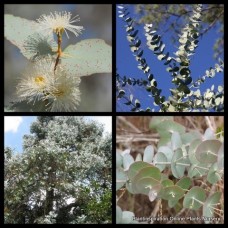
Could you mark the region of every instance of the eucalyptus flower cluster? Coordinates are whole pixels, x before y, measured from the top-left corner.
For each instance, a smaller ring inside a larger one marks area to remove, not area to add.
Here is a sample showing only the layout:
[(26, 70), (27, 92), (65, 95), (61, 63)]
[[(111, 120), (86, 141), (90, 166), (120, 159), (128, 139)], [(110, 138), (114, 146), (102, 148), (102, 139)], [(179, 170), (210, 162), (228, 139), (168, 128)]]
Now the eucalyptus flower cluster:
[[(73, 33), (76, 37), (82, 33), (83, 27), (74, 25), (72, 23), (80, 21), (78, 14), (76, 17), (72, 17), (71, 13), (67, 12), (56, 12), (49, 15), (43, 15), (37, 20), (38, 26), (37, 34), (29, 37), (23, 45), (26, 52), (31, 54), (31, 60), (21, 79), (20, 79), (16, 89), (17, 94), (20, 100), (25, 100), (34, 104), (38, 101), (44, 102), (46, 111), (75, 111), (80, 101), (80, 89), (79, 91), (80, 77), (68, 72), (61, 64), (61, 57), (64, 55), (61, 49), (62, 38), (64, 31), (69, 39), (69, 36), (67, 30)], [(53, 33), (57, 38), (57, 49), (53, 51), (54, 41), (47, 38)], [(39, 49), (41, 45), (43, 47)]]

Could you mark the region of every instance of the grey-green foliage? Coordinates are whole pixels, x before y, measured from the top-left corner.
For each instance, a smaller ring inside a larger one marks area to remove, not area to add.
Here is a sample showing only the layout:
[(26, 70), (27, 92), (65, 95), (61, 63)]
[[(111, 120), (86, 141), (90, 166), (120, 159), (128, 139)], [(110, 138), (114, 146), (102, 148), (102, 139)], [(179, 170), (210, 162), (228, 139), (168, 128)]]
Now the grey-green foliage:
[(10, 148), (5, 148), (5, 156), (4, 169), (5, 173), (4, 186), (4, 213), (5, 223), (23, 224), (48, 223), (66, 224), (73, 223), (111, 223), (111, 183), (112, 139), (110, 135), (103, 136), (103, 127), (95, 121), (88, 122), (83, 117), (65, 116), (39, 116), (36, 121), (31, 124), (30, 135), (25, 135), (23, 139), (23, 153), (15, 155)]
[(199, 89), (201, 85), (206, 79), (215, 77), (216, 73), (223, 72), (224, 64), (220, 58), (218, 63), (216, 63), (214, 67), (210, 67), (210, 69), (205, 71), (206, 74), (194, 81), (191, 74), (191, 56), (194, 55), (199, 42), (199, 28), (201, 21), (202, 4), (198, 4), (193, 7), (192, 13), (187, 24), (182, 28), (179, 40), (179, 46), (174, 56), (165, 50), (165, 45), (162, 40), (161, 37), (153, 27), (153, 24), (145, 24), (144, 29), (148, 47), (157, 57), (158, 61), (163, 61), (167, 71), (172, 78), (173, 88), (170, 88), (171, 97), (167, 98), (162, 95), (162, 89), (160, 89), (155, 77), (146, 59), (143, 55), (144, 52), (138, 32), (140, 31), (134, 29), (134, 19), (130, 17), (127, 7), (124, 5), (117, 6), (119, 11), (119, 17), (122, 18), (126, 26), (127, 39), (130, 43), (130, 48), (138, 64), (138, 68), (145, 74), (146, 78), (141, 80), (132, 78), (122, 77), (116, 72), (116, 84), (117, 98), (127, 100), (124, 104), (131, 107), (130, 111), (145, 112), (143, 111), (150, 112), (152, 107), (142, 108), (140, 102), (137, 98), (133, 98), (133, 94), (127, 95), (124, 88), (127, 84), (133, 86), (137, 85), (145, 87), (145, 91), (149, 92), (154, 101), (153, 106), (159, 106), (159, 111), (163, 112), (184, 111), (206, 111), (210, 110), (219, 111), (223, 111), (224, 107), (224, 95), (223, 86), (219, 85), (216, 91), (213, 85), (202, 94)]
[[(171, 39), (173, 44), (177, 44), (178, 40), (177, 36), (180, 32), (182, 25), (188, 23), (189, 17), (192, 12), (192, 4), (137, 4), (135, 7), (138, 17), (136, 23), (144, 24), (147, 23), (153, 23), (156, 29), (157, 27), (160, 33), (167, 34), (171, 35)], [(212, 29), (216, 29), (219, 35), (215, 41), (214, 48), (215, 52), (214, 57), (223, 56), (224, 51), (223, 47), (224, 19), (223, 15), (224, 15), (224, 4), (205, 4), (204, 10), (202, 12), (202, 20), (206, 26), (200, 26), (200, 36), (202, 36), (208, 32)], [(175, 19), (171, 21), (169, 19), (173, 17)], [(219, 28), (217, 29), (217, 25)]]
[[(116, 190), (124, 187), (132, 194), (143, 194), (148, 196), (148, 200), (153, 201), (157, 199), (167, 200), (169, 207), (174, 207), (183, 198), (183, 207), (198, 211), (203, 205), (203, 217), (214, 217), (214, 211), (221, 202), (221, 192), (216, 192), (211, 195), (207, 192), (204, 187), (194, 186), (194, 179), (203, 178), (207, 181), (204, 183), (208, 186), (214, 185), (223, 179), (224, 168), (223, 166), (224, 146), (221, 140), (216, 139), (215, 134), (212, 134), (212, 130), (208, 128), (202, 136), (198, 131), (186, 132), (185, 127), (180, 124), (173, 121), (172, 117), (154, 117), (150, 125), (151, 128), (155, 129), (158, 133), (160, 138), (158, 144), (158, 148), (155, 149), (153, 145), (150, 145), (145, 148), (143, 155), (137, 156), (135, 160), (130, 154), (130, 149), (124, 152), (116, 151), (117, 165), (116, 175), (117, 186)], [(167, 175), (162, 172), (166, 169), (169, 169), (172, 175), (177, 180), (175, 184)]]

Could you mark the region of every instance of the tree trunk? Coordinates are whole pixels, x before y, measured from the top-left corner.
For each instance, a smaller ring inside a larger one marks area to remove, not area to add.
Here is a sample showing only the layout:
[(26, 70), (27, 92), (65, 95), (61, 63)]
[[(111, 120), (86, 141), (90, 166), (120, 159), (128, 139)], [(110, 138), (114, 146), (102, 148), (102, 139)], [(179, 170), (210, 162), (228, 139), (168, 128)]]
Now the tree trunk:
[(54, 189), (51, 189), (49, 192), (47, 189), (46, 193), (46, 197), (45, 210), (45, 215), (49, 214), (49, 212), (53, 210), (53, 206), (54, 194)]

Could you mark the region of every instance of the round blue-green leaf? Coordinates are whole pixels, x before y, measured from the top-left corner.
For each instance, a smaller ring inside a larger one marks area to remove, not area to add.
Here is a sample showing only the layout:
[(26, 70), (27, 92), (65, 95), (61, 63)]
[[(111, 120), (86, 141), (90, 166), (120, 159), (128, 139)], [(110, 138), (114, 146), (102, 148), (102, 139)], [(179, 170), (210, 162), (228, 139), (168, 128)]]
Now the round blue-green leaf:
[(186, 94), (190, 94), (190, 90), (187, 85), (183, 84), (182, 84), (176, 89), (180, 91), (180, 92), (184, 92)]
[(141, 106), (140, 102), (137, 98), (135, 101), (135, 106), (136, 108), (140, 108)]
[(127, 26), (126, 29), (126, 33), (127, 31), (130, 36), (130, 32), (134, 31), (134, 28), (131, 26)]
[(133, 184), (131, 182), (127, 181), (126, 184), (126, 188), (128, 191), (129, 192), (132, 194), (137, 194), (137, 193), (133, 188)]
[(173, 118), (172, 116), (153, 116), (149, 126), (151, 128), (156, 128), (162, 121), (167, 120), (171, 120), (172, 122)]
[[(188, 167), (189, 163), (183, 156), (183, 153), (181, 149), (177, 149), (179, 150), (176, 150), (173, 156), (171, 163), (171, 170), (174, 177), (179, 178), (183, 177), (184, 173), (186, 167)], [(184, 165), (185, 163), (186, 165), (186, 166)]]
[(129, 35), (132, 37), (135, 37), (138, 33), (139, 30), (137, 30), (135, 31)]
[(169, 179), (165, 179), (164, 181), (163, 179), (161, 183), (163, 187), (167, 187), (172, 186), (174, 185), (173, 181)]
[(210, 128), (207, 128), (203, 136), (204, 140), (211, 140), (215, 139), (215, 135), (214, 131)]
[(189, 68), (185, 67), (184, 67), (180, 70), (180, 74), (183, 75), (188, 75), (190, 72)]
[(127, 40), (130, 42), (132, 42), (136, 39), (130, 35), (127, 35)]
[(217, 162), (218, 168), (219, 170), (223, 170), (224, 168), (224, 144), (223, 142), (218, 152)]
[(204, 202), (206, 197), (206, 193), (205, 190), (197, 186), (191, 188), (187, 194), (186, 194), (184, 198), (183, 205), (184, 208), (188, 208), (193, 210), (197, 210), (202, 206)]
[(172, 149), (175, 150), (179, 148), (181, 148), (182, 144), (181, 138), (179, 132), (173, 132), (171, 137), (171, 141)]
[(160, 152), (164, 154), (167, 158), (167, 162), (171, 162), (173, 154), (173, 152), (170, 147), (166, 146), (162, 146), (158, 148), (158, 152)]
[(165, 54), (161, 54), (159, 55), (158, 56), (158, 60), (163, 60), (164, 59), (166, 55)]
[(186, 132), (188, 133), (181, 134), (181, 139), (183, 144), (188, 144), (192, 142), (197, 139), (201, 139), (201, 135), (199, 131), (197, 129), (196, 131)]
[[(138, 48), (133, 45), (130, 49), (131, 49), (132, 52), (135, 52), (139, 50), (139, 48)], [(140, 68), (139, 67), (139, 69), (140, 69)]]
[(167, 164), (160, 164), (163, 163), (167, 163), (167, 158), (164, 154), (159, 152), (160, 153), (156, 153), (155, 157), (154, 155), (154, 159), (153, 161), (156, 167), (160, 169), (160, 171), (163, 171), (166, 167)]
[(158, 185), (153, 186), (150, 190), (148, 194), (149, 200), (152, 202), (156, 199), (162, 187), (163, 186), (159, 183)]
[(180, 199), (184, 196), (184, 192), (183, 189), (182, 189), (178, 186), (169, 186), (164, 188), (163, 187), (162, 194), (162, 198), (166, 200), (173, 200), (171, 201), (175, 200), (175, 201)]
[(190, 178), (188, 177), (183, 177), (183, 178), (179, 180), (176, 184), (176, 186), (178, 186), (182, 188), (184, 190), (190, 189), (188, 188), (191, 186), (192, 182)]
[[(138, 172), (138, 173), (134, 178), (132, 181), (132, 185), (133, 191), (144, 194), (148, 194), (150, 188), (147, 186), (151, 186), (150, 187), (156, 184), (158, 184), (161, 178), (161, 174), (158, 168), (154, 167), (146, 167), (142, 169)], [(148, 179), (144, 180), (146, 179), (144, 178), (150, 178)]]
[(149, 145), (145, 148), (143, 156), (143, 161), (146, 162), (151, 163), (154, 155), (154, 149), (152, 145)]
[(161, 181), (165, 180), (169, 180), (168, 176), (162, 173), (161, 174)]
[(141, 153), (138, 153), (136, 157), (135, 161), (142, 161), (142, 157)]
[(208, 171), (208, 166), (207, 162), (206, 164), (194, 163), (196, 164), (192, 164), (188, 170), (188, 175), (190, 178), (195, 177), (201, 177), (207, 173)]
[(159, 105), (160, 103), (160, 97), (159, 96), (155, 96), (154, 99), (155, 104)]
[(136, 223), (138, 222), (134, 220), (134, 219), (135, 216), (133, 212), (127, 211), (123, 211), (122, 214), (122, 219), (121, 224), (129, 224)]
[(199, 139), (195, 139), (197, 140), (192, 141), (189, 147), (188, 153), (189, 159), (191, 163), (196, 164), (200, 162), (196, 159), (196, 157), (195, 152), (197, 148), (201, 143), (202, 141)]
[(192, 78), (190, 77), (188, 77), (184, 82), (185, 85), (189, 85), (192, 81)]
[(218, 206), (221, 196), (222, 193), (220, 192), (215, 192), (215, 193), (208, 197), (205, 202), (203, 206), (203, 216), (208, 217), (206, 218), (210, 218), (214, 216), (214, 207), (215, 209), (217, 204)]
[(173, 67), (172, 70), (172, 71), (176, 72), (179, 71), (179, 67), (175, 66), (177, 67)]
[(185, 127), (180, 124), (170, 120), (165, 120), (161, 122), (159, 122), (161, 123), (157, 125), (156, 128), (160, 136), (167, 135), (168, 132), (170, 135), (170, 137), (172, 133), (175, 132), (175, 131), (180, 133), (181, 134), (185, 132)]
[(150, 164), (146, 162), (138, 161), (139, 162), (134, 162), (129, 168), (128, 172), (128, 176), (130, 180), (133, 180), (135, 176), (139, 173), (140, 170), (146, 167), (155, 167)]
[(142, 178), (149, 177), (154, 178), (156, 180), (160, 181), (161, 177), (161, 173), (159, 169), (156, 167), (150, 166), (152, 167), (146, 167), (142, 169), (140, 169), (138, 173), (135, 176), (133, 180), (133, 182), (137, 181)]
[(132, 149), (126, 149), (120, 153), (122, 154), (120, 155), (124, 156), (126, 154), (130, 154), (131, 150)]
[(123, 157), (123, 166), (125, 171), (127, 171), (132, 163), (134, 163), (134, 161), (133, 157), (129, 154), (125, 154)]
[(141, 44), (141, 40), (136, 40), (135, 45), (137, 47), (139, 47)]
[(133, 101), (133, 94), (130, 94), (130, 100), (132, 104)]
[(125, 173), (122, 169), (116, 169), (116, 190), (118, 190), (126, 183), (127, 179), (128, 179), (126, 174)]
[(155, 186), (159, 185), (160, 183), (159, 181), (151, 177), (147, 177), (139, 179), (137, 181), (133, 181), (132, 186), (133, 191), (137, 192), (138, 193), (148, 195), (151, 188), (153, 188)]
[(214, 163), (210, 168), (208, 172), (207, 179), (209, 183), (214, 184), (220, 180), (221, 180), (223, 173), (219, 172), (217, 163)]
[(158, 146), (159, 147), (167, 145), (169, 142), (170, 144), (170, 137), (169, 132), (168, 134), (164, 136), (164, 135), (159, 139)]
[(121, 224), (122, 220), (122, 211), (120, 207), (118, 206), (116, 206), (116, 222), (117, 224)]
[(204, 141), (197, 147), (196, 152), (196, 157), (199, 162), (204, 163), (213, 163), (217, 161), (217, 155), (222, 143), (218, 140), (208, 140)]
[[(137, 53), (137, 57), (142, 57), (143, 53), (143, 50), (141, 50)], [(138, 30), (137, 29), (137, 31), (138, 31)]]
[(125, 91), (123, 90), (119, 90), (118, 97), (118, 98), (122, 98), (125, 94)]
[(127, 22), (131, 22), (132, 20), (132, 18), (130, 17), (128, 17), (124, 20)]
[(148, 80), (151, 81), (152, 81), (154, 76), (152, 75), (154, 74), (149, 74), (148, 76)]

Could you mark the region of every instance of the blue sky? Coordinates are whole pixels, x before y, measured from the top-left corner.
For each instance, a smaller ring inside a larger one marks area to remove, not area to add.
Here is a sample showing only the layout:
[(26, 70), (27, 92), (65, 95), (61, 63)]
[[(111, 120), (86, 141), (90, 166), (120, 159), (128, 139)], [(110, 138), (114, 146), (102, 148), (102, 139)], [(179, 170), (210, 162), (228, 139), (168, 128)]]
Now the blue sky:
[[(116, 35), (117, 40), (116, 42), (117, 52), (116, 57), (117, 67), (117, 71), (120, 76), (124, 76), (131, 77), (138, 79), (145, 78), (145, 74), (139, 69), (137, 67), (138, 64), (129, 47), (129, 43), (130, 44), (126, 38), (126, 28), (124, 27), (126, 24), (122, 19), (118, 17), (118, 8), (116, 11), (117, 30)], [(214, 67), (215, 63), (217, 63), (213, 57), (214, 52), (213, 48), (215, 41), (218, 37), (218, 25), (215, 29), (211, 29), (206, 35), (199, 39), (199, 46), (197, 47), (195, 55), (192, 56), (190, 69), (193, 80), (205, 75), (205, 71), (211, 67)], [(143, 47), (144, 55), (151, 70), (158, 84), (158, 88), (162, 89), (162, 93), (167, 99), (170, 95), (169, 89), (173, 87), (170, 74), (166, 70), (167, 66), (164, 66), (163, 62), (158, 60), (151, 50), (148, 49), (146, 45), (146, 39), (144, 33), (143, 25), (135, 26), (139, 31), (138, 35), (142, 42), (141, 47)], [(141, 101), (142, 108), (151, 107), (153, 106), (153, 99), (147, 95), (151, 94), (144, 91), (143, 87), (133, 86), (127, 86), (124, 88), (128, 94), (131, 93)], [(211, 79), (207, 79), (200, 87), (201, 93), (204, 92), (214, 84), (216, 91), (218, 85), (224, 85), (224, 73), (217, 73), (215, 77)], [(176, 47), (171, 43), (169, 34), (165, 33), (162, 37), (162, 41), (166, 44), (165, 53), (168, 52), (174, 57), (173, 53), (177, 51), (177, 47)], [(124, 105), (120, 102), (117, 102), (117, 111), (129, 111), (129, 106)], [(136, 18), (139, 16), (135, 14), (134, 5), (127, 5), (128, 9), (132, 18)]]
[[(4, 118), (4, 131), (5, 135), (4, 140), (4, 147), (8, 146), (15, 150), (15, 152), (17, 152), (21, 153), (22, 151), (22, 145), (23, 141), (22, 140), (24, 135), (26, 134), (30, 134), (30, 127), (31, 123), (35, 121), (37, 117), (21, 116), (7, 116), (5, 117)], [(110, 116), (95, 116), (89, 116), (85, 118), (89, 120), (94, 120), (100, 123), (104, 124), (105, 133), (106, 132), (111, 133), (112, 131), (112, 117)]]

